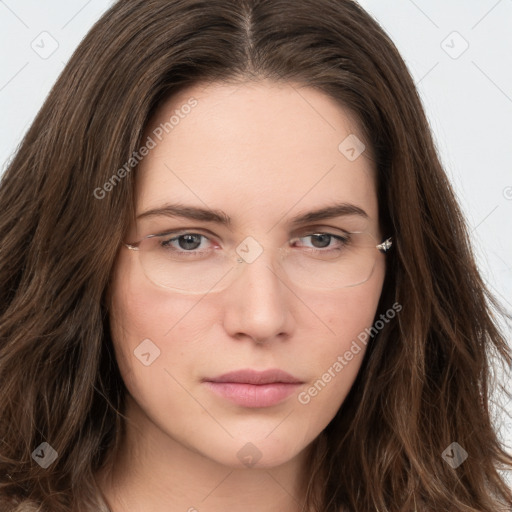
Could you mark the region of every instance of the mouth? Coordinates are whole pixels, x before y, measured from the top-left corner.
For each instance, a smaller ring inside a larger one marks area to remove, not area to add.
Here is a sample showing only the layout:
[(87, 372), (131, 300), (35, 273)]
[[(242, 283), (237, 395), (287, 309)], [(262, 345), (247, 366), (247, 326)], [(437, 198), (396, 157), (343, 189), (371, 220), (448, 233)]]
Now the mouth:
[(284, 371), (276, 369), (274, 370), (258, 371), (247, 369), (227, 373), (217, 377), (203, 379), (203, 383), (216, 394), (241, 406), (250, 408), (263, 407), (268, 407), (279, 404), (298, 389), (304, 382)]

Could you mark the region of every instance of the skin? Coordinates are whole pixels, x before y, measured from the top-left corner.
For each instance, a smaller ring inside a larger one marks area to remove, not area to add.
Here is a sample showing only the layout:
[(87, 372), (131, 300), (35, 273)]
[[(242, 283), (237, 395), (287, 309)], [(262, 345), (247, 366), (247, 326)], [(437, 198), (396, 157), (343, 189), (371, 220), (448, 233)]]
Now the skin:
[[(246, 409), (210, 392), (201, 379), (244, 368), (285, 370), (305, 382), (302, 391), (313, 385), (349, 348), (359, 333), (372, 325), (384, 279), (386, 257), (377, 251), (377, 263), (369, 280), (355, 287), (324, 291), (289, 285), (266, 268), (272, 263), (272, 251), (264, 251), (252, 264), (246, 264), (224, 291), (203, 295), (188, 295), (159, 288), (149, 281), (141, 268), (137, 252), (120, 248), (111, 289), (111, 327), (116, 356), (127, 390), (127, 433), (111, 474), (98, 472), (98, 481), (112, 512), (224, 511), (228, 510), (298, 512), (304, 489), (301, 479), (308, 449), (339, 409), (356, 377), (365, 352), (365, 345), (308, 404), (299, 403), (296, 392), (274, 407)], [(210, 229), (223, 244), (235, 246), (250, 235), (262, 246), (286, 243), (295, 234), (287, 221), (294, 215), (344, 200), (365, 209), (370, 219), (340, 217), (304, 225), (338, 229), (365, 224), (380, 242), (375, 176), (369, 145), (359, 158), (351, 162), (337, 148), (350, 133), (362, 138), (356, 120), (333, 99), (311, 88), (263, 81), (239, 85), (199, 84), (166, 101), (151, 121), (147, 134), (193, 97), (199, 102), (143, 160), (137, 171), (137, 214), (170, 202), (224, 210), (234, 220), (231, 229), (216, 224), (161, 216), (134, 221), (124, 241), (131, 242), (166, 228)], [(133, 354), (138, 345), (148, 337), (160, 349), (160, 356), (146, 367)], [(262, 457), (250, 468), (236, 455), (248, 442), (255, 446)]]

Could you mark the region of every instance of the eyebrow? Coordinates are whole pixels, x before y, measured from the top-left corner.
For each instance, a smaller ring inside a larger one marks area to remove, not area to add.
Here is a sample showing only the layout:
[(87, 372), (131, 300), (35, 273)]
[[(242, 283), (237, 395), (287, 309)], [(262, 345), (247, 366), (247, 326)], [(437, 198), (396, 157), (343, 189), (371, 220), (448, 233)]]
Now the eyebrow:
[[(145, 211), (137, 216), (137, 219), (159, 216), (177, 217), (206, 222), (210, 222), (220, 224), (229, 228), (232, 226), (232, 220), (223, 210), (202, 208), (177, 204), (167, 204), (160, 207)], [(368, 215), (363, 209), (353, 204), (347, 203), (338, 203), (307, 212), (298, 214), (290, 220), (290, 225), (297, 225), (344, 216), (357, 215), (367, 219)]]

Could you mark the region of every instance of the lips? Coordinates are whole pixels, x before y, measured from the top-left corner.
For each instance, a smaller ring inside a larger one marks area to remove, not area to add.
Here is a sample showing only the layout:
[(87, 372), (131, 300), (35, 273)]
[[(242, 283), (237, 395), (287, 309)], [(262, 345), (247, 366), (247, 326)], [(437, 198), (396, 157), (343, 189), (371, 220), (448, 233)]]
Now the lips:
[(204, 381), (222, 383), (240, 383), (257, 385), (261, 385), (275, 383), (301, 384), (303, 382), (283, 370), (274, 369), (263, 371), (258, 371), (250, 369), (229, 372), (217, 377), (204, 379)]
[(204, 379), (203, 382), (208, 388), (216, 394), (240, 406), (249, 408), (268, 407), (279, 404), (297, 390), (303, 382), (288, 373), (284, 371), (275, 369), (260, 372), (255, 370), (247, 369), (227, 373), (217, 377)]

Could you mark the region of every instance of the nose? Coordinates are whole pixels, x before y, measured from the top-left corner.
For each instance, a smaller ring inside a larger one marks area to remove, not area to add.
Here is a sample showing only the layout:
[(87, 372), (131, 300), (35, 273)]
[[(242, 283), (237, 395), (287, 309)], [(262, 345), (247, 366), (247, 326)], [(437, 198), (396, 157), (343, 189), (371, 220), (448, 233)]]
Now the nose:
[(242, 260), (232, 283), (224, 290), (222, 299), (224, 310), (224, 326), (226, 330), (232, 337), (240, 339), (245, 337), (250, 338), (259, 343), (265, 343), (279, 338), (283, 339), (291, 335), (294, 324), (292, 306), (293, 294), (283, 277), (277, 270), (273, 260), (275, 254), (271, 251), (263, 251), (258, 258), (251, 262)]

